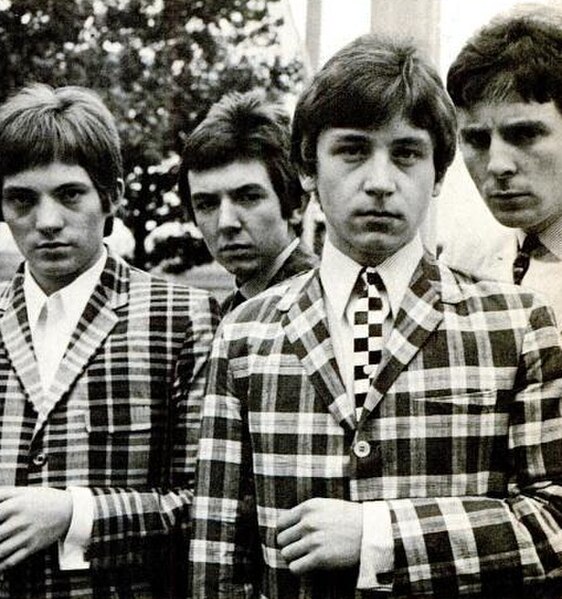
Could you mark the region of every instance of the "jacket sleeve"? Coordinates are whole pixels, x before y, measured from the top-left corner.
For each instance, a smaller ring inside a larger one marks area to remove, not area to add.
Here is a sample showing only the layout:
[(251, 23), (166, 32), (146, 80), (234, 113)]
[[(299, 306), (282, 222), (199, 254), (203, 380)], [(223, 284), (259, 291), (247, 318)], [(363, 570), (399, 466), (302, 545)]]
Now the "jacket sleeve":
[(211, 599), (219, 597), (238, 599), (253, 597), (252, 573), (256, 566), (251, 557), (249, 538), (257, 538), (255, 519), (248, 515), (252, 513), (247, 504), (250, 496), (251, 464), (247, 427), (243, 407), (239, 398), (243, 396), (235, 388), (231, 370), (242, 367), (240, 359), (227, 355), (228, 342), (224, 341), (219, 331), (212, 350), (207, 391), (203, 405), (202, 424), (197, 463), (196, 488), (193, 509), (193, 534), (190, 547), (191, 590), (193, 599)]
[(175, 366), (172, 390), (161, 389), (170, 396), (167, 418), (168, 450), (164, 458), (165, 462), (158, 467), (164, 472), (154, 479), (167, 481), (165, 487), (160, 483), (153, 487), (150, 482), (142, 488), (91, 487), (94, 497), (94, 520), (91, 538), (86, 556), (91, 562), (92, 569), (98, 569), (147, 564), (147, 551), (150, 559), (156, 559), (175, 551), (186, 543), (189, 525), (189, 512), (193, 495), (196, 441), (194, 437), (197, 433), (205, 382), (206, 369), (212, 340), (218, 323), (218, 304), (206, 294), (199, 293), (198, 301), (193, 303), (187, 331)]
[(506, 459), (510, 482), (503, 497), (457, 497), (398, 499), (390, 502), (395, 550), (394, 592), (397, 597), (510, 596), (534, 596), (550, 585), (558, 584), (562, 573), (562, 416), (561, 409), (562, 387), (562, 358), (558, 335), (548, 308), (541, 307), (533, 311), (524, 336), (515, 390), (509, 409), (508, 455)]

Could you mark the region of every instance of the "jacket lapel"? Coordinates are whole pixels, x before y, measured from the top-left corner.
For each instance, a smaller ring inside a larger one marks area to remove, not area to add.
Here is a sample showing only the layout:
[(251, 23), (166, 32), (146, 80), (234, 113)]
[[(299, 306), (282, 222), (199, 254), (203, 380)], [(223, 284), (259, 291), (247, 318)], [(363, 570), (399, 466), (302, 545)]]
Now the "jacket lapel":
[(350, 431), (356, 428), (355, 410), (347, 395), (336, 361), (327, 323), (327, 317), (317, 268), (300, 278), (297, 284), (291, 285), (278, 306), (280, 310), (287, 311), (282, 323), (287, 337), (314, 387), (339, 425)]
[(441, 271), (435, 259), (427, 255), (422, 258), (415, 272), (394, 322), (392, 331), (383, 351), (380, 365), (365, 402), (361, 419), (362, 423), (375, 408), (400, 374), (413, 359), (440, 324), (443, 318), (443, 303), (456, 303), (462, 298), (455, 280), (448, 269)]
[(43, 398), (43, 391), (38, 368), (33, 348), (31, 333), (25, 301), (23, 286), (23, 265), (15, 275), (10, 285), (6, 287), (0, 297), (0, 334), (8, 356), (16, 375), (22, 386), (26, 397), (35, 405), (39, 405)]
[(40, 429), (55, 405), (68, 391), (87, 366), (116, 324), (118, 319), (115, 310), (128, 301), (129, 279), (129, 268), (123, 263), (115, 259), (110, 253), (99, 281), (83, 312), (78, 324), (74, 332), (51, 385), (45, 396), (39, 415), (36, 427), (36, 431)]

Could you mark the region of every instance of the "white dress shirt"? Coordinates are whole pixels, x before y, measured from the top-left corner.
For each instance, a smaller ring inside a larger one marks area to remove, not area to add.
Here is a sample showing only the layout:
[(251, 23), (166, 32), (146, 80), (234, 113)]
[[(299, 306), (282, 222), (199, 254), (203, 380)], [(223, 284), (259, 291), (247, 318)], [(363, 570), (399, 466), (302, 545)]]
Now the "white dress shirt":
[[(525, 233), (518, 229), (503, 227), (497, 223), (494, 231), (490, 232), (487, 228), (476, 232), (469, 237), (457, 231), (450, 231), (442, 241), (443, 249), (441, 259), (451, 267), (468, 273), (479, 279), (488, 279), (513, 282), (512, 268), (518, 249), (525, 237)], [(528, 288), (541, 294), (554, 309), (559, 330), (562, 335), (562, 217), (537, 234), (543, 246), (532, 253), (528, 269), (521, 283), (521, 288)]]
[[(320, 267), (320, 275), (326, 307), (329, 327), (336, 360), (341, 373), (346, 391), (350, 401), (354, 402), (353, 341), (353, 317), (357, 296), (354, 290), (362, 266), (338, 250), (327, 237), (324, 245)], [(363, 502), (363, 531), (361, 547), (359, 576), (357, 585), (358, 589), (368, 589), (391, 590), (391, 586), (379, 583), (378, 574), (392, 572), (394, 565), (394, 548), (390, 512), (385, 502), (381, 501)], [(423, 255), (423, 247), (420, 237), (416, 236), (413, 240), (375, 268), (384, 283), (385, 290), (381, 295), (383, 306), (383, 341), (388, 339), (395, 319), (414, 272)]]
[[(99, 280), (107, 259), (107, 252), (104, 246), (102, 254), (95, 264), (65, 287), (48, 296), (43, 291), (34, 279), (26, 262), (23, 284), (26, 308), (43, 387), (46, 393), (54, 380), (56, 372), (83, 311)], [(62, 570), (89, 568), (89, 562), (84, 561), (84, 552), (90, 537), (93, 524), (94, 510), (92, 492), (84, 487), (68, 487), (72, 497), (73, 510), (70, 526), (64, 541), (59, 541), (59, 565)], [(40, 314), (46, 304), (48, 316), (45, 324), (39, 322)], [(33, 405), (38, 413), (42, 414), (46, 404)], [(45, 327), (45, 331), (40, 331), (41, 326)]]

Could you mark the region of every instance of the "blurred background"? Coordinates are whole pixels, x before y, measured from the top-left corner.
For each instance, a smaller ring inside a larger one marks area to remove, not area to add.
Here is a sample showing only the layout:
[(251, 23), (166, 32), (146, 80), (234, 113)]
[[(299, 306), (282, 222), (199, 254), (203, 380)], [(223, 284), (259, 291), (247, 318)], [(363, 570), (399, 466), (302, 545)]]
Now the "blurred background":
[[(215, 290), (220, 297), (231, 285), (230, 276), (212, 261), (195, 225), (187, 221), (175, 188), (179, 156), (185, 136), (202, 119), (211, 105), (227, 92), (263, 88), (270, 97), (292, 109), (303, 83), (333, 52), (358, 35), (369, 31), (385, 31), (413, 36), (443, 74), (467, 37), (496, 13), (517, 3), (509, 0), (331, 0), (0, 0), (0, 102), (23, 85), (36, 81), (56, 86), (74, 84), (95, 88), (113, 112), (120, 127), (126, 176), (126, 194), (110, 244), (134, 265)], [(431, 209), (425, 231), (426, 243), (439, 245), (441, 236), (462, 227), (463, 233), (490, 231), (496, 226), (477, 195), (459, 159), (448, 176), (442, 195)], [(0, 278), (10, 277), (20, 259), (6, 226), (0, 224)], [(322, 214), (313, 204), (306, 214), (304, 235), (312, 246), (322, 227)], [(560, 0), (544, 1), (549, 4), (560, 4)]]

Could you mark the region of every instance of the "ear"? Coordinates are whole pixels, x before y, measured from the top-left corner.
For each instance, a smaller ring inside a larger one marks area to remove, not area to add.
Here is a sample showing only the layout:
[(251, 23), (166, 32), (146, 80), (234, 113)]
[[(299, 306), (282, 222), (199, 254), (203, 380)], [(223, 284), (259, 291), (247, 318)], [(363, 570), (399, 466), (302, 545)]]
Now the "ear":
[(315, 191), (317, 187), (316, 182), (316, 177), (312, 175), (299, 175), (301, 185), (304, 191), (309, 193)]
[(123, 178), (118, 178), (116, 184), (116, 189), (115, 198), (110, 204), (110, 214), (114, 214), (116, 211), (124, 196), (125, 188), (125, 184)]

